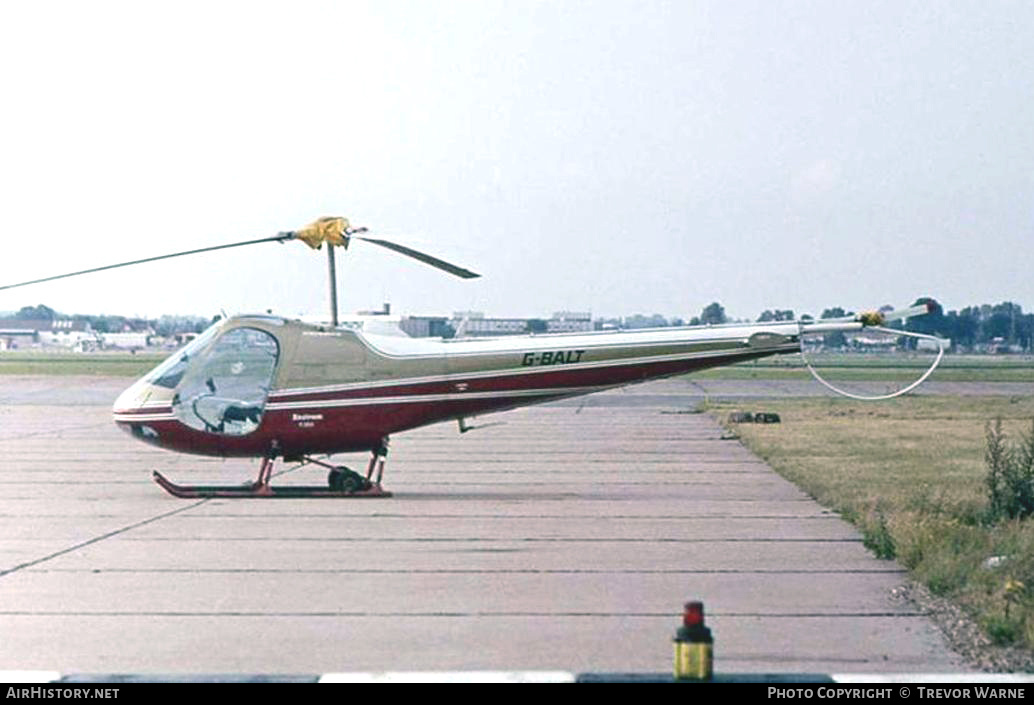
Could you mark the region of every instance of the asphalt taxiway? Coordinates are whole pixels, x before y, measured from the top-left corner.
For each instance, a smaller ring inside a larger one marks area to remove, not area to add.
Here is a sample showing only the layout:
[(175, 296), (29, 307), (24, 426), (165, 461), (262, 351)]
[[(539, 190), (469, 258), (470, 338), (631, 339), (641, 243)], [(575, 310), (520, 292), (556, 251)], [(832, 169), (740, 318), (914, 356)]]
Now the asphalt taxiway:
[[(660, 382), (555, 405), (525, 408), (478, 420), (503, 423), (460, 435), (455, 424), (443, 424), (394, 437), (384, 479), (393, 499), (178, 500), (166, 495), (149, 479), (153, 469), (180, 483), (242, 483), (254, 479), (256, 463), (179, 455), (146, 446), (119, 431), (110, 420), (110, 403), (130, 379), (0, 377), (0, 670), (26, 669), (86, 673), (303, 673), (368, 671), (527, 670), (587, 672), (665, 672), (671, 668), (673, 635), (685, 600), (703, 600), (715, 639), (716, 671), (731, 673), (808, 673), (955, 672), (967, 670), (925, 616), (890, 593), (906, 579), (901, 567), (868, 554), (855, 530), (770, 470), (704, 414), (689, 413), (702, 392), (681, 381)], [(323, 480), (319, 470), (304, 469), (279, 476), (273, 482), (310, 484)], [(365, 456), (338, 459), (362, 470)]]

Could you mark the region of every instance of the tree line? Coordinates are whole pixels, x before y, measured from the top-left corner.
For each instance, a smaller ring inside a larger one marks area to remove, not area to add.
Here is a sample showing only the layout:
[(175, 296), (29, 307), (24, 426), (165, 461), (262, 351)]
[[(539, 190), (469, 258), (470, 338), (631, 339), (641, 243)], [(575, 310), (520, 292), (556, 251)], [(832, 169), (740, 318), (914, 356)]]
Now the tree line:
[(13, 315), (15, 319), (29, 321), (64, 319), (88, 323), (91, 329), (100, 333), (116, 333), (150, 327), (157, 335), (168, 336), (178, 333), (190, 332), (199, 333), (212, 323), (211, 319), (195, 316), (179, 316), (165, 315), (155, 319), (146, 319), (134, 318), (118, 315), (98, 315), (76, 314), (66, 316), (43, 304), (35, 306), (24, 306)]
[(1015, 351), (1029, 352), (1034, 350), (1034, 313), (1024, 314), (1021, 306), (1012, 302), (969, 306), (958, 311), (952, 310), (945, 313), (940, 304), (930, 299), (919, 299), (917, 303), (933, 303), (932, 312), (926, 316), (910, 319), (909, 328), (917, 332), (937, 335), (950, 339), (954, 348), (965, 350), (998, 352)]

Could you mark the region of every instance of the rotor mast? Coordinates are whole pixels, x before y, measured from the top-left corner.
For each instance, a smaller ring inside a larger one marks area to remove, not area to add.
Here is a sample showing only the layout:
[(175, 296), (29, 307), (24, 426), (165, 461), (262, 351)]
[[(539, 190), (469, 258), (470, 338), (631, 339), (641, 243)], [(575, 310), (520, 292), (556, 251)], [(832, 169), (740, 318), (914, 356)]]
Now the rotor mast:
[(336, 273), (335, 256), (333, 246), (328, 246), (327, 250), (328, 264), (329, 292), (329, 300), (332, 326), (336, 328), (338, 325), (338, 309), (337, 292)]

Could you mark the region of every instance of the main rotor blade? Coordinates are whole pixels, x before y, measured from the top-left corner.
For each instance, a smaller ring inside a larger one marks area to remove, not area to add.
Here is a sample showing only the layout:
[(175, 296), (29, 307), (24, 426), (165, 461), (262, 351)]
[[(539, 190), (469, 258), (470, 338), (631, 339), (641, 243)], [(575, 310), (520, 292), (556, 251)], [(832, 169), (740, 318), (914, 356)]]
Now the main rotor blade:
[(277, 241), (281, 242), (294, 239), (293, 233), (281, 233), (276, 236), (186, 251), (114, 264), (18, 283), (0, 286), (0, 290), (8, 289), (86, 274), (150, 262), (177, 257), (254, 244)]
[(407, 256), (457, 276), (465, 279), (478, 278), (479, 274), (410, 248), (385, 240), (357, 236), (353, 235), (353, 238), (372, 243)]

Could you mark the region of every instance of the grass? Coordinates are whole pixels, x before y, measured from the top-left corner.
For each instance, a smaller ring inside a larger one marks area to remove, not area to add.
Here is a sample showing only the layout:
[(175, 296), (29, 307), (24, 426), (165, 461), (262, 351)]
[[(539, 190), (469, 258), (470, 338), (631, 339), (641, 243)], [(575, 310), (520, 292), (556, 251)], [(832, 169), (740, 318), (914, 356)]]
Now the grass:
[[(1006, 433), (1017, 441), (1034, 418), (1034, 397), (903, 397), (876, 404), (837, 399), (765, 400), (757, 405), (780, 414), (783, 423), (770, 425), (738, 424), (734, 427), (744, 443), (784, 476), (859, 527), (867, 545), (880, 558), (896, 558), (936, 594), (950, 598), (968, 610), (996, 642), (1034, 648), (1034, 520), (991, 522), (984, 459), (986, 421), (1001, 416)], [(730, 404), (712, 404), (713, 411), (724, 416), (735, 407)]]
[(156, 366), (169, 354), (148, 352), (134, 354), (121, 352), (79, 353), (24, 351), (0, 351), (0, 375), (8, 374), (21, 375), (74, 375), (139, 377)]
[[(834, 381), (884, 381), (890, 383), (910, 382), (916, 379), (932, 364), (934, 356), (930, 354), (892, 354), (808, 353), (808, 359), (824, 378)], [(1034, 382), (1034, 358), (1028, 356), (947, 355), (936, 369), (936, 380), (944, 382)], [(694, 378), (742, 380), (758, 379), (769, 380), (811, 379), (798, 354), (763, 359), (695, 373)]]

